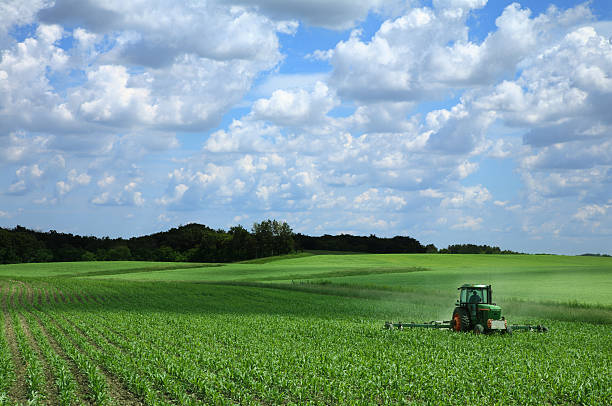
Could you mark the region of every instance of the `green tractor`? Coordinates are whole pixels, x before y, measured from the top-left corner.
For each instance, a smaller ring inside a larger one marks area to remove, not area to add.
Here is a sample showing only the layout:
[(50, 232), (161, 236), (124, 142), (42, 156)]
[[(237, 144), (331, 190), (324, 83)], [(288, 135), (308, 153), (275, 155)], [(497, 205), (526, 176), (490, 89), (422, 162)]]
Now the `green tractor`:
[(477, 284), (464, 284), (458, 288), (460, 293), (453, 312), (452, 319), (448, 321), (432, 321), (428, 323), (398, 323), (386, 322), (384, 328), (389, 329), (397, 328), (400, 329), (415, 327), (441, 329), (450, 329), (459, 332), (473, 331), (476, 334), (499, 332), (503, 334), (512, 334), (513, 330), (520, 330), (542, 332), (547, 332), (548, 330), (545, 326), (539, 325), (535, 326), (531, 325), (509, 325), (506, 319), (502, 316), (501, 307), (495, 304), (492, 300), (492, 290), (491, 285)]
[(453, 330), (458, 331), (472, 331), (477, 334), (494, 332), (498, 332), (512, 334), (512, 328), (501, 314), (501, 307), (492, 302), (492, 294), (491, 285), (483, 285), (465, 284), (458, 288), (460, 292), (450, 323)]

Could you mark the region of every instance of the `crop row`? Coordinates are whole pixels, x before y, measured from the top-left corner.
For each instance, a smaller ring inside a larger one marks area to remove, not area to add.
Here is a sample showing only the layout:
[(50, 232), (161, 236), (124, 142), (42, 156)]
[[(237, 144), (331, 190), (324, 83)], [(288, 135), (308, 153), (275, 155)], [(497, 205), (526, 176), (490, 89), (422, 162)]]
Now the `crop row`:
[[(313, 404), (429, 403), (612, 404), (612, 393), (610, 376), (612, 339), (608, 327), (574, 323), (552, 323), (554, 333), (545, 335), (477, 336), (430, 330), (384, 331), (379, 318), (371, 316), (373, 306), (389, 306), (388, 302), (290, 292), (271, 289), (183, 284), (123, 284), (50, 281), (32, 288), (22, 285), (11, 290), (14, 305), (9, 311), (21, 354), (30, 354), (51, 366), (57, 396), (65, 405), (85, 401), (98, 405), (112, 402), (113, 393), (108, 383), (115, 380), (133, 396), (148, 405), (181, 404)], [(0, 340), (0, 363), (5, 356), (9, 380), (13, 369), (9, 350)], [(23, 356), (35, 376), (36, 360)], [(75, 382), (74, 373), (82, 374), (86, 389)], [(34, 351), (25, 333), (26, 326), (39, 351)], [(59, 300), (36, 300), (49, 292)], [(303, 305), (312, 306), (305, 314), (302, 310)]]
[(25, 365), (25, 377), (27, 396), (29, 403), (37, 404), (43, 401), (45, 397), (45, 378), (42, 365), (37, 354), (28, 341), (19, 320), (19, 315), (12, 309), (11, 314), (16, 340), (20, 354)]
[[(85, 399), (89, 404), (101, 405), (108, 404), (110, 399), (106, 383), (106, 379), (97, 366), (75, 346), (65, 334), (47, 317), (45, 312), (34, 308), (41, 305), (34, 297), (35, 291), (27, 292), (23, 285), (3, 286), (3, 302), (6, 310), (0, 313), (2, 319), (0, 343), (0, 404), (11, 403), (23, 398), (29, 404), (50, 404), (71, 405), (82, 404)], [(69, 362), (74, 362), (77, 373), (85, 375), (88, 385), (85, 398), (81, 400), (77, 394), (78, 385), (71, 370)], [(16, 356), (24, 366), (17, 377), (17, 370), (11, 359)], [(8, 338), (14, 339), (15, 353), (12, 357)], [(12, 337), (6, 331), (5, 322), (9, 324), (13, 332)], [(48, 381), (45, 374), (46, 365), (49, 369), (46, 375), (53, 380)], [(50, 340), (59, 345), (59, 349), (54, 348)], [(10, 395), (17, 396), (11, 399)]]
[(3, 312), (0, 312), (0, 404), (3, 404), (8, 401), (8, 392), (15, 379), (14, 366), (12, 361), (9, 347), (5, 337), (6, 337), (5, 324), (5, 316)]
[[(381, 332), (366, 323), (340, 320), (299, 319), (273, 315), (199, 315), (168, 312), (142, 313), (131, 311), (81, 313), (67, 312), (63, 315), (83, 331), (92, 332), (99, 345), (110, 346), (138, 362), (136, 366), (152, 385), (173, 400), (179, 401), (182, 391), (208, 403), (227, 401), (245, 404), (261, 402), (269, 403), (315, 401), (320, 403), (431, 401), (435, 402), (492, 401), (503, 399), (519, 399), (527, 403), (538, 403), (543, 399), (553, 402), (588, 403), (595, 399), (609, 397), (608, 378), (610, 355), (597, 348), (588, 327), (557, 337), (557, 344), (550, 341), (551, 336), (516, 335), (513, 339), (496, 336), (481, 340), (468, 335), (457, 335), (439, 331)], [(580, 336), (587, 348), (575, 348), (572, 341)], [(602, 355), (601, 362), (587, 360), (593, 351)], [(570, 360), (564, 355), (570, 347), (577, 353)], [(543, 357), (539, 345), (550, 346)]]
[(37, 321), (30, 312), (25, 312), (24, 316), (28, 323), (32, 334), (36, 341), (44, 356), (48, 361), (51, 366), (53, 374), (55, 378), (55, 386), (57, 391), (59, 404), (63, 406), (68, 406), (74, 404), (78, 404), (79, 400), (76, 393), (77, 386), (76, 381), (70, 369), (68, 362), (58, 354), (52, 346), (48, 338), (42, 330)]

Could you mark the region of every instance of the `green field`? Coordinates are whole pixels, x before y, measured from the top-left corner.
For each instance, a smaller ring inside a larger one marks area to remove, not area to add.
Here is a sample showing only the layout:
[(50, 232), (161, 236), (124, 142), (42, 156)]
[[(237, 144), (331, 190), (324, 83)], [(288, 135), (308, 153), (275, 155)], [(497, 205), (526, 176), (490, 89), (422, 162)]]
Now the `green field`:
[[(303, 255), (233, 264), (199, 264), (111, 262), (0, 265), (2, 313), (0, 343), (0, 403), (17, 404), (385, 404), (612, 404), (612, 258), (547, 256), (427, 255)], [(551, 330), (548, 334), (517, 332), (511, 336), (459, 334), (443, 330), (382, 330), (384, 320), (421, 321), (450, 318), (459, 285), (465, 283), (493, 283), (494, 297), (512, 323), (546, 324)]]

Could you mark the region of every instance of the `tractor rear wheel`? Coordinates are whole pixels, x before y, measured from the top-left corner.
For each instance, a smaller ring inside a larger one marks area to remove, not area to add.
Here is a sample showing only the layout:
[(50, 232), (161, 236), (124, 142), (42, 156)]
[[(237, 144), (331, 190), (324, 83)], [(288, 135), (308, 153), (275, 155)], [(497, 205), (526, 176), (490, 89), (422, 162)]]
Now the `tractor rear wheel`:
[(470, 321), (468, 313), (466, 309), (460, 307), (456, 307), (453, 313), (452, 324), (453, 330), (458, 331), (468, 331), (470, 328)]

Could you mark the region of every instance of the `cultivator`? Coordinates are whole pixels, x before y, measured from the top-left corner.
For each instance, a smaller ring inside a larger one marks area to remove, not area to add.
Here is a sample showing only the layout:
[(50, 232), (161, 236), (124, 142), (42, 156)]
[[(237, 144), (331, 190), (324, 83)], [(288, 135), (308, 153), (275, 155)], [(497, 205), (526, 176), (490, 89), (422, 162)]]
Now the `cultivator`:
[[(453, 329), (452, 322), (451, 320), (447, 321), (432, 321), (428, 323), (401, 323), (403, 322), (394, 323), (387, 321), (384, 326), (385, 329), (397, 329), (402, 330), (405, 328), (420, 328), (443, 329)], [(508, 326), (505, 330), (501, 330), (502, 333), (517, 331), (548, 332), (548, 327), (541, 325), (515, 325), (517, 324)]]
[(503, 334), (512, 334), (513, 331), (522, 331), (547, 332), (548, 328), (542, 325), (509, 325), (504, 317), (501, 316), (501, 307), (492, 302), (492, 292), (491, 285), (477, 285), (465, 284), (458, 288), (460, 294), (451, 320), (445, 321), (432, 321), (428, 323), (399, 323), (385, 322), (384, 329), (424, 328), (441, 329), (450, 329), (456, 331), (472, 331), (477, 334), (486, 333), (499, 332)]

